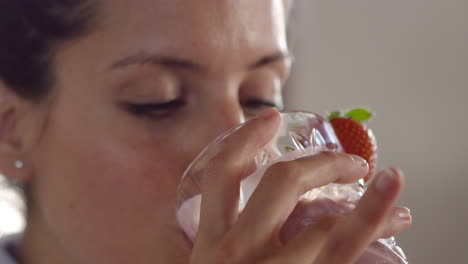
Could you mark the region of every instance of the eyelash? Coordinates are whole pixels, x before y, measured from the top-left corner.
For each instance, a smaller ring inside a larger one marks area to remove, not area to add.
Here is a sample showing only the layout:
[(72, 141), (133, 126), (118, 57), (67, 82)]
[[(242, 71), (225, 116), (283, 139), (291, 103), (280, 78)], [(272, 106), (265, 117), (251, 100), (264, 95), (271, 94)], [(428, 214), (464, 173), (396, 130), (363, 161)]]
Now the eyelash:
[(155, 119), (162, 119), (171, 115), (172, 112), (178, 108), (185, 106), (186, 102), (181, 99), (176, 99), (161, 103), (155, 103), (135, 104), (131, 103), (127, 104), (127, 110), (131, 113), (137, 116), (142, 117), (149, 117)]
[(260, 106), (273, 107), (277, 108), (278, 107), (275, 103), (267, 101), (260, 99), (250, 99), (246, 101), (241, 104), (247, 107), (256, 107)]
[[(129, 103), (125, 105), (127, 109), (130, 113), (140, 117), (148, 117), (154, 119), (163, 119), (170, 116), (177, 109), (186, 105), (185, 101), (181, 99), (176, 99), (161, 103), (149, 103), (139, 104)], [(260, 99), (250, 99), (246, 101), (241, 103), (242, 106), (251, 109), (260, 110), (264, 108), (269, 107), (279, 108), (275, 103), (267, 101)]]

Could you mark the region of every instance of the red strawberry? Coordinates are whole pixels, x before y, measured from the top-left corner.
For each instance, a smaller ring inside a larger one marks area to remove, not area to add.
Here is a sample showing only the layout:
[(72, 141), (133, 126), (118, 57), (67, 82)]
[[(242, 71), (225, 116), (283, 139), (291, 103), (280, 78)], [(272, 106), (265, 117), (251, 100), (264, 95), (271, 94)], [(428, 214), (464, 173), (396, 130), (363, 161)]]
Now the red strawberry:
[(330, 115), (329, 119), (344, 150), (344, 152), (360, 156), (369, 162), (369, 174), (364, 179), (366, 183), (373, 174), (376, 165), (377, 157), (377, 147), (375, 137), (371, 130), (366, 127), (362, 122), (366, 121), (373, 115), (365, 109), (353, 109), (343, 116), (338, 112), (334, 112)]

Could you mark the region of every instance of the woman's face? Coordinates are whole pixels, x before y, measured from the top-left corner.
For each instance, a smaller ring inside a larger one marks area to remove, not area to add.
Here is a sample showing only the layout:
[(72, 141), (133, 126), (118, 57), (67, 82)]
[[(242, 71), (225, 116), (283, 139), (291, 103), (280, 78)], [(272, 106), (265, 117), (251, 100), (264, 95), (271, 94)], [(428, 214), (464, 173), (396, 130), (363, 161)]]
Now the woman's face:
[(34, 174), (32, 178), (33, 211), (31, 223), (44, 237), (51, 238), (47, 243), (61, 247), (67, 255), (89, 263), (148, 263), (161, 258), (177, 263), (176, 259), (185, 260), (189, 251), (184, 237), (177, 227), (175, 216), (176, 187), (185, 168), (206, 145), (221, 133), (251, 117), (270, 105), (281, 106), (281, 87), (288, 75), (289, 61), (285, 33), (285, 12), (282, 0), (208, 0), (186, 1), (139, 0), (133, 1), (109, 0), (101, 2), (96, 29), (89, 35), (59, 47), (55, 60), (56, 85), (52, 100), (45, 113), (46, 121), (40, 138), (31, 153)]

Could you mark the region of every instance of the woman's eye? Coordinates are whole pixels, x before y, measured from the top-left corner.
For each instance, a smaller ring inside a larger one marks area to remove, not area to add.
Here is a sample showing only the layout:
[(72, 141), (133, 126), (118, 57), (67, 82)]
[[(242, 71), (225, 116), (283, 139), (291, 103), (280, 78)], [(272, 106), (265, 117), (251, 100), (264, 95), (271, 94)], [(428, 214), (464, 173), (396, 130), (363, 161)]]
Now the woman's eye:
[(155, 119), (161, 119), (169, 116), (174, 113), (186, 104), (184, 100), (180, 99), (176, 99), (161, 103), (145, 103), (141, 104), (133, 103), (127, 103), (126, 106), (127, 109), (130, 113), (140, 117), (147, 117)]
[(269, 107), (280, 108), (275, 103), (268, 101), (260, 99), (250, 99), (241, 103), (244, 109), (246, 115), (255, 115), (262, 111), (264, 109)]

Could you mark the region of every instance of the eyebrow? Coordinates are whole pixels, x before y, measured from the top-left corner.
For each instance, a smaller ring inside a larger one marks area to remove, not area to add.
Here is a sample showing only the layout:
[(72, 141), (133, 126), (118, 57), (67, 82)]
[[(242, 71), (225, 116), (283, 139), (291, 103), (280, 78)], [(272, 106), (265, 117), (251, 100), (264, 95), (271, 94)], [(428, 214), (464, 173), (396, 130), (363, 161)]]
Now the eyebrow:
[[(137, 53), (139, 54), (132, 55), (119, 60), (112, 64), (109, 68), (111, 70), (122, 69), (131, 66), (158, 65), (166, 66), (170, 68), (183, 69), (192, 71), (197, 72), (202, 72), (207, 71), (207, 67), (190, 60), (175, 57), (156, 55), (157, 54)], [(292, 60), (292, 55), (288, 52), (279, 51), (272, 54), (263, 57), (254, 63), (250, 64), (247, 68), (251, 70), (262, 67), (266, 65), (285, 60)]]
[(277, 52), (263, 57), (259, 60), (248, 67), (249, 71), (266, 65), (271, 64), (282, 61), (289, 61), (293, 60), (292, 56), (289, 52), (285, 52), (279, 51)]

